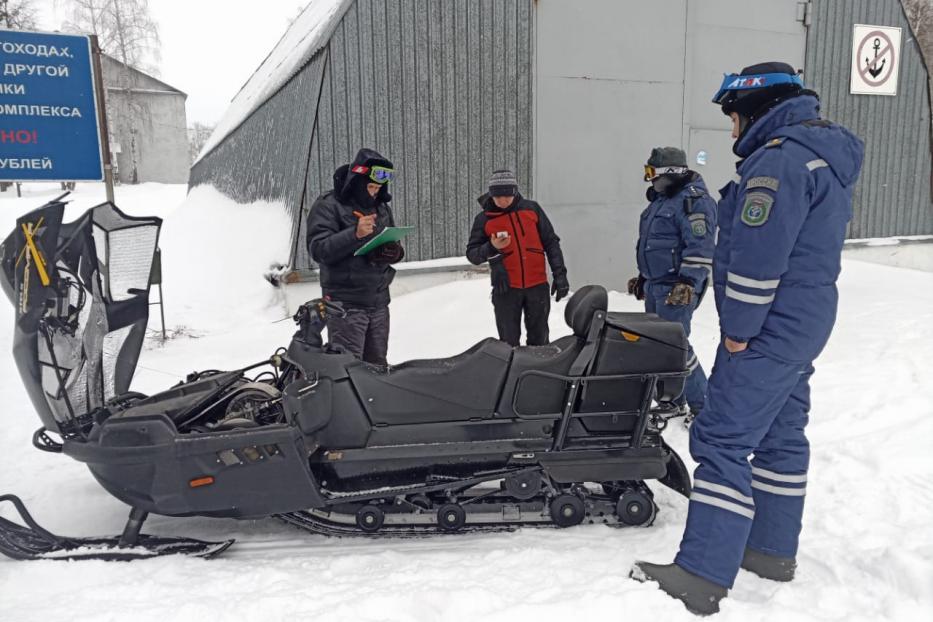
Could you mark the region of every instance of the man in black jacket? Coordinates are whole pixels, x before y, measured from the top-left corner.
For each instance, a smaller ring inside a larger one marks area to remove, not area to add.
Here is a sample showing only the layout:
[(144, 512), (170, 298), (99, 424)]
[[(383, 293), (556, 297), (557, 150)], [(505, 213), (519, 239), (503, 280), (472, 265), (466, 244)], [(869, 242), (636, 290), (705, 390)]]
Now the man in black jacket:
[[(516, 177), (510, 170), (499, 170), (494, 172), (489, 182), (488, 193), (478, 198), (483, 211), (476, 216), (465, 253), (470, 262), (477, 265), (489, 261), (493, 288), (492, 297), (499, 338), (514, 346), (520, 345), (521, 321), (524, 314), (528, 345), (546, 345), (549, 340), (548, 319), (550, 308), (549, 292), (558, 302), (570, 292), (559, 239), (545, 213), (536, 202), (524, 198), (519, 194)], [(549, 291), (545, 258), (550, 265), (553, 282)]]
[(386, 365), (389, 333), (389, 288), (396, 271), (390, 266), (403, 258), (405, 252), (399, 242), (389, 242), (361, 257), (353, 254), (387, 226), (394, 226), (387, 184), (394, 176), (393, 164), (374, 150), (364, 148), (359, 151), (351, 164), (339, 167), (334, 174), (334, 189), (318, 197), (311, 208), (307, 223), (307, 245), (312, 259), (320, 264), (321, 283), (324, 296), (341, 303), (347, 312), (345, 318), (328, 318), (327, 325), (330, 343), (341, 346), (362, 360), (379, 365)]

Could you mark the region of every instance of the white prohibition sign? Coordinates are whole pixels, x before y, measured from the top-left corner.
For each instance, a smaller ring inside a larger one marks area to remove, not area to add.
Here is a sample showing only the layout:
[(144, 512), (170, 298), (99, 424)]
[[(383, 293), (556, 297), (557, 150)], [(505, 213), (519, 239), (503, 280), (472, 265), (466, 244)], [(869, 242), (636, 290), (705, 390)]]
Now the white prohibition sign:
[(876, 30), (867, 34), (860, 43), (857, 56), (858, 70), (862, 80), (870, 86), (875, 87), (883, 85), (892, 75), (896, 62), (894, 44), (885, 32)]

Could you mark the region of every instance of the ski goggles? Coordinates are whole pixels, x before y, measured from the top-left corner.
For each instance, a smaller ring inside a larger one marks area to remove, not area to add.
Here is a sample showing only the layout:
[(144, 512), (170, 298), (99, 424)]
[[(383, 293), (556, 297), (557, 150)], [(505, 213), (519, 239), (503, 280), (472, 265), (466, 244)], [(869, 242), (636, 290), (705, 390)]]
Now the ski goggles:
[(644, 181), (651, 181), (660, 176), (666, 174), (674, 174), (679, 175), (686, 174), (688, 170), (687, 167), (679, 166), (671, 166), (657, 167), (645, 164), (644, 169)]
[(730, 91), (737, 91), (764, 88), (782, 84), (795, 84), (803, 88), (804, 84), (801, 75), (792, 75), (784, 73), (765, 73), (767, 74), (748, 75), (744, 76), (736, 74), (725, 74), (722, 84), (714, 96), (712, 102), (721, 105)]
[(393, 180), (395, 176), (395, 172), (393, 168), (375, 165), (369, 167), (362, 165), (356, 165), (351, 169), (353, 173), (365, 175), (373, 182), (381, 185), (389, 182)]

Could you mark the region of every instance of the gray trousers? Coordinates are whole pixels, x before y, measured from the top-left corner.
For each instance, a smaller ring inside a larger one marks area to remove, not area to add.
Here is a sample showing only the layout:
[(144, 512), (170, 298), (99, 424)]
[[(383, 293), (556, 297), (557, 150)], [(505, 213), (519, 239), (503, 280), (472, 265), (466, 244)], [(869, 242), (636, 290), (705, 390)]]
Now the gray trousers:
[(346, 316), (342, 318), (328, 318), (327, 323), (328, 337), (331, 344), (341, 346), (356, 357), (366, 362), (378, 365), (387, 365), (387, 355), (390, 321), (389, 307), (385, 306), (375, 308), (344, 305)]

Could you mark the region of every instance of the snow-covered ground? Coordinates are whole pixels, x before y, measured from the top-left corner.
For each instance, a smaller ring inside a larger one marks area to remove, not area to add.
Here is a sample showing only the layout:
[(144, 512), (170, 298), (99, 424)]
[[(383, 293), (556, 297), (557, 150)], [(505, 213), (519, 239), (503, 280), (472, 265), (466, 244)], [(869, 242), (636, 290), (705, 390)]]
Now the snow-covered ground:
[[(652, 528), (616, 530), (601, 526), (520, 531), (512, 534), (448, 536), (416, 541), (325, 538), (305, 535), (272, 519), (253, 521), (152, 517), (146, 531), (214, 539), (236, 537), (236, 545), (215, 561), (168, 558), (133, 563), (77, 562), (16, 562), (0, 557), (0, 620), (307, 620), (496, 621), (577, 619), (693, 620), (680, 604), (651, 587), (626, 578), (633, 560), (669, 561), (675, 554), (686, 516), (686, 500), (657, 486), (661, 513)], [(846, 260), (841, 283), (841, 309), (833, 339), (816, 366), (810, 434), (813, 453), (798, 577), (792, 584), (775, 584), (742, 572), (718, 620), (930, 620), (933, 613), (933, 388), (930, 371), (933, 345), (933, 274)], [(260, 277), (272, 262), (287, 260), (289, 223), (275, 205), (236, 205), (208, 188), (198, 188), (185, 200), (185, 187), (149, 185), (117, 188), (117, 204), (130, 213), (164, 216), (163, 239), (167, 325), (179, 335), (163, 344), (153, 337), (143, 353), (134, 387), (146, 392), (161, 390), (194, 369), (235, 366), (266, 357), (293, 332), (276, 291)], [(4, 404), (0, 440), (0, 491), (20, 494), (41, 523), (55, 532), (77, 535), (114, 534), (121, 529), (128, 509), (103, 491), (83, 466), (65, 457), (35, 451), (29, 442), (38, 421), (22, 388), (10, 354), (12, 307), (0, 300), (0, 403)], [(394, 300), (390, 360), (450, 355), (495, 332), (485, 280), (456, 281)], [(22, 200), (0, 194), (0, 235), (5, 236), (17, 216), (58, 193), (35, 185)], [(694, 344), (704, 364), (712, 360), (718, 335), (713, 304), (705, 303), (694, 323)], [(71, 218), (103, 198), (99, 186), (79, 186)], [(688, 461), (686, 433), (676, 425), (666, 436)], [(553, 336), (567, 334), (560, 303), (551, 318)], [(613, 293), (611, 309), (637, 310), (635, 300)]]

